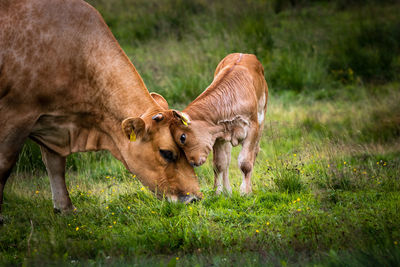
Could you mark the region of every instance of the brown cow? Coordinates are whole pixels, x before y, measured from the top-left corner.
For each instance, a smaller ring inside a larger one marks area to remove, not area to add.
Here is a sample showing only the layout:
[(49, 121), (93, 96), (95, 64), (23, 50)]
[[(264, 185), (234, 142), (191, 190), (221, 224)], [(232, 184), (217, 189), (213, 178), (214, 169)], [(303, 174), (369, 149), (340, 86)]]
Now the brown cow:
[(176, 123), (171, 125), (171, 131), (176, 141), (183, 149), (189, 162), (195, 166), (203, 165), (209, 153), (213, 149), (213, 160), (215, 176), (215, 184), (216, 192), (220, 193), (224, 187), (231, 194), (228, 172), (230, 160), (231, 147), (242, 143), (242, 148), (238, 159), (240, 169), (243, 175), (243, 181), (240, 188), (242, 194), (251, 193), (251, 176), (256, 156), (259, 150), (259, 143), (263, 128), (264, 118), (267, 109), (268, 89), (264, 76), (264, 71), (261, 64), (253, 54), (235, 54), (227, 55), (218, 65), (214, 75), (214, 80), (206, 90), (184, 109), (182, 113), (175, 111)]
[(136, 174), (142, 183), (161, 196), (165, 194), (169, 199), (187, 202), (200, 197), (198, 181), (192, 168), (174, 141), (169, 128), (173, 116), (171, 111), (163, 110), (152, 98), (135, 68), (120, 47), (98, 12), (85, 2), (78, 0), (0, 0), (0, 209), (2, 203), (4, 186), (24, 142), (27, 138), (31, 138), (41, 146), (42, 156), (50, 178), (54, 207), (62, 211), (72, 210), (73, 206), (69, 197), (65, 183), (65, 166), (66, 156), (74, 152), (108, 150), (132, 172)]

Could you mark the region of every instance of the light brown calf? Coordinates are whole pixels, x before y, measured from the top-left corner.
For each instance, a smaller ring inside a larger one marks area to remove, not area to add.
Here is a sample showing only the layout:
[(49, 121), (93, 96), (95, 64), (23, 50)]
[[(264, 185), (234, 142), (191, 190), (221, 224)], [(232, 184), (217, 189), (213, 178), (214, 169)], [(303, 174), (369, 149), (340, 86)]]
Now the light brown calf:
[(65, 168), (66, 156), (75, 152), (98, 150), (108, 150), (132, 172), (136, 174), (142, 183), (161, 196), (165, 194), (169, 199), (187, 202), (200, 196), (198, 182), (193, 169), (189, 164), (172, 137), (169, 126), (173, 120), (172, 112), (162, 109), (152, 98), (135, 68), (124, 53), (97, 11), (85, 2), (78, 0), (0, 0), (0, 7), (0, 211), (3, 198), (4, 186), (24, 142), (27, 138), (31, 138), (41, 146), (42, 156), (49, 175), (55, 209), (66, 211), (73, 208), (65, 183)]
[(183, 149), (189, 162), (194, 166), (199, 166), (203, 164), (212, 148), (213, 151), (213, 160), (215, 176), (215, 184), (216, 192), (220, 193), (224, 187), (227, 192), (232, 193), (228, 175), (228, 169), (230, 162), (231, 147), (242, 143), (242, 148), (238, 159), (240, 169), (243, 175), (243, 181), (240, 188), (241, 194), (247, 194), (251, 192), (251, 176), (256, 156), (259, 150), (259, 143), (263, 128), (264, 119), (267, 108), (268, 88), (265, 80), (263, 67), (254, 55), (237, 53), (226, 56), (218, 65), (214, 75), (214, 79), (210, 86), (181, 112), (175, 112), (176, 123), (171, 125), (171, 131), (176, 141)]

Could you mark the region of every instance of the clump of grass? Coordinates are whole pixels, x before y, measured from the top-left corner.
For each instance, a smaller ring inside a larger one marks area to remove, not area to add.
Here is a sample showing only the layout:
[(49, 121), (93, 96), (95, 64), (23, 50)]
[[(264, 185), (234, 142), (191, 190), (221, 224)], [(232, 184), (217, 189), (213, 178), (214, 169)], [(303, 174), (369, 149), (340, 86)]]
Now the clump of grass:
[(294, 193), (301, 192), (305, 188), (303, 180), (301, 176), (302, 172), (302, 168), (301, 163), (295, 163), (291, 160), (287, 160), (283, 161), (277, 161), (275, 165), (270, 172), (273, 181), (280, 192)]

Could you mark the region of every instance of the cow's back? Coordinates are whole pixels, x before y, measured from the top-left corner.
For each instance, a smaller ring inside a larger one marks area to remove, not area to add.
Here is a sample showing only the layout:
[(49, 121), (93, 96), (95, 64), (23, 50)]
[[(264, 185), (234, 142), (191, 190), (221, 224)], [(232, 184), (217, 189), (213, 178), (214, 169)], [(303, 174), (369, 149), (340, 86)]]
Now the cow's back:
[(69, 106), (85, 97), (88, 93), (85, 84), (93, 81), (95, 71), (88, 60), (91, 51), (95, 51), (100, 39), (107, 35), (107, 29), (97, 11), (84, 2), (76, 0), (35, 0), (31, 1), (21, 0), (2, 0), (0, 4), (0, 52), (0, 110), (18, 108), (25, 106), (30, 106), (30, 113), (50, 111), (63, 105)]

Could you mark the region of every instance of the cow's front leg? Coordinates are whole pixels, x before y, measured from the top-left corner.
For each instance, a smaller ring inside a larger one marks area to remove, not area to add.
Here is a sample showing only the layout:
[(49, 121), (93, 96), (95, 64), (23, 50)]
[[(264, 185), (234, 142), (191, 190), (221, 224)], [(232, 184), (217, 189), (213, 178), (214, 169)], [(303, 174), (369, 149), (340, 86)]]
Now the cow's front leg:
[(252, 192), (251, 177), (255, 160), (258, 150), (258, 140), (259, 136), (258, 131), (258, 126), (250, 128), (247, 136), (242, 145), (242, 149), (239, 155), (238, 159), (239, 167), (241, 171), (243, 176), (243, 180), (240, 188), (240, 192), (243, 196), (245, 194), (249, 194)]
[(232, 191), (229, 180), (229, 167), (231, 156), (231, 150), (232, 146), (229, 142), (217, 141), (213, 147), (213, 162), (215, 179), (214, 182), (214, 187), (216, 190), (216, 194), (220, 194), (224, 189), (230, 195)]
[(3, 224), (3, 218), (1, 212), (4, 197), (3, 193), (7, 180), (11, 173), (13, 167), (18, 159), (18, 155), (23, 145), (23, 144), (29, 133), (30, 124), (26, 120), (9, 122), (9, 124), (2, 124), (1, 122), (7, 122), (6, 118), (14, 118), (15, 114), (11, 112), (12, 113), (1, 113), (4, 117), (0, 116), (0, 179), (0, 224)]
[(50, 150), (43, 146), (40, 146), (42, 155), (42, 159), (46, 167), (49, 177), (51, 188), (52, 194), (52, 198), (55, 211), (67, 212), (71, 211), (75, 209), (70, 199), (65, 182), (65, 172), (66, 158)]
[(11, 147), (7, 149), (8, 151), (6, 152), (5, 146), (0, 145), (1, 150), (0, 151), (0, 225), (3, 224), (3, 218), (1, 214), (2, 207), (3, 201), (3, 194), (6, 183), (7, 180), (17, 159), (18, 155), (18, 151), (13, 151)]

